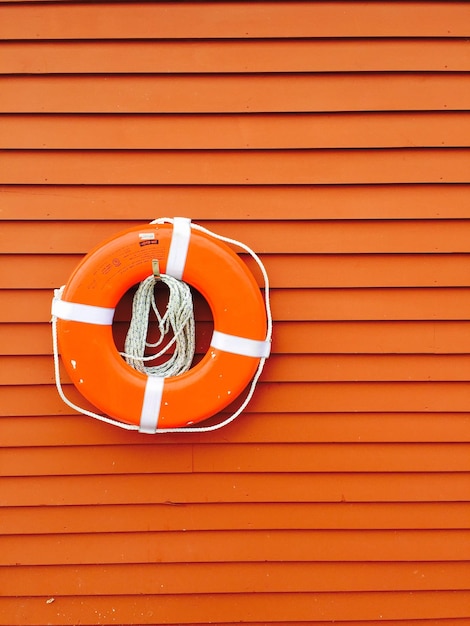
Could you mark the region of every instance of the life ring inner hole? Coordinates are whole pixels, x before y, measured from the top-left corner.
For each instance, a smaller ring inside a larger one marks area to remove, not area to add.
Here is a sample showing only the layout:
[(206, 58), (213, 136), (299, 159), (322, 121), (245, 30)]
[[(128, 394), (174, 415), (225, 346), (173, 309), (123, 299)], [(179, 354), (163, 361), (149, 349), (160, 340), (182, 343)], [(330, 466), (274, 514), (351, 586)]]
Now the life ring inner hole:
[[(190, 285), (194, 308), (196, 351), (192, 362), (191, 368), (200, 362), (209, 349), (214, 327), (214, 322), (211, 309), (205, 297), (194, 287)], [(132, 303), (139, 284), (127, 290), (116, 305), (112, 328), (113, 338), (116, 349), (119, 353), (124, 352), (124, 345), (132, 314)], [(166, 284), (157, 280), (154, 291), (156, 304), (160, 314), (164, 315), (168, 303), (169, 289)], [(151, 308), (149, 318), (147, 339), (148, 343), (155, 343), (160, 337), (157, 317)], [(170, 359), (174, 348), (170, 347), (168, 352), (154, 360), (148, 361), (147, 366), (159, 365)], [(170, 330), (159, 347), (161, 351), (173, 338), (173, 334)], [(155, 353), (155, 349), (146, 348), (145, 356)]]

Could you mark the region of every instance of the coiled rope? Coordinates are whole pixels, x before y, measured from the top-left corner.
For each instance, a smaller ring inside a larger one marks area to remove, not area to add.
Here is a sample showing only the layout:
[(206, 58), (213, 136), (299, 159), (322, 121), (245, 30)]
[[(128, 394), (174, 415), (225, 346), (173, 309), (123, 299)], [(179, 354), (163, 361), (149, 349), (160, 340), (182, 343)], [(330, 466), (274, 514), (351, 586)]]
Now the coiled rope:
[[(59, 395), (64, 403), (74, 410), (80, 413), (101, 421), (117, 426), (126, 430), (138, 430), (140, 426), (125, 423), (80, 407), (71, 401), (64, 393), (60, 378), (60, 369), (57, 334), (57, 317), (53, 315), (51, 319), (55, 382)], [(191, 228), (200, 231), (214, 238), (244, 250), (253, 258), (262, 273), (264, 284), (264, 296), (267, 319), (267, 330), (265, 340), (270, 342), (272, 338), (272, 316), (270, 304), (270, 292), (268, 275), (262, 262), (253, 250), (245, 244), (236, 240), (219, 235), (197, 224), (192, 223)], [(208, 426), (194, 426), (181, 428), (157, 429), (157, 434), (181, 432), (209, 432), (219, 429), (235, 420), (244, 410), (252, 398), (258, 381), (262, 373), (266, 359), (262, 357), (260, 361), (245, 398), (239, 407), (228, 417), (219, 423)], [(142, 341), (143, 327), (148, 328), (150, 306), (138, 304), (136, 306), (138, 317), (142, 319), (134, 322), (139, 328), (137, 333), (139, 337), (134, 345), (127, 345), (127, 337), (125, 347), (124, 358), (133, 360), (140, 368), (148, 360), (156, 359), (161, 353), (144, 358), (146, 338)], [(173, 328), (175, 342), (177, 337), (182, 341), (183, 331), (179, 322)], [(142, 282), (149, 281), (150, 301), (151, 305), (155, 282), (155, 277), (151, 276)], [(150, 223), (174, 223), (173, 218), (159, 218)], [(60, 299), (65, 286), (54, 291), (54, 297)], [(162, 326), (163, 334), (167, 323), (171, 326), (170, 317), (173, 313), (169, 313)], [(134, 343), (134, 330), (128, 344)], [(173, 277), (162, 275), (165, 282)], [(156, 345), (160, 345), (163, 340), (163, 335), (161, 337)], [(140, 288), (146, 291), (141, 282), (136, 294)], [(146, 310), (146, 321), (142, 320)], [(193, 326), (195, 318), (191, 314)], [(169, 284), (170, 298), (172, 289)], [(158, 320), (160, 315), (155, 312)], [(188, 287), (184, 282), (178, 282)], [(149, 294), (144, 294), (145, 300)], [(154, 311), (159, 309), (155, 306)], [(161, 319), (165, 319), (165, 314)]]
[[(185, 283), (165, 274), (158, 277), (150, 276), (141, 282), (133, 298), (132, 315), (124, 346), (124, 352), (120, 353), (133, 368), (150, 376), (159, 376), (163, 377), (176, 376), (190, 369), (195, 351), (195, 325), (192, 295), (189, 286)], [(169, 298), (165, 314), (161, 315), (155, 300), (155, 287), (160, 280), (169, 287)], [(151, 308), (155, 314), (158, 322), (159, 338), (154, 344), (147, 341), (148, 329)], [(144, 356), (146, 348), (158, 348), (171, 330), (174, 336), (160, 351), (148, 356)], [(155, 360), (167, 353), (173, 345), (174, 351), (170, 359), (158, 365), (146, 366), (147, 362)]]

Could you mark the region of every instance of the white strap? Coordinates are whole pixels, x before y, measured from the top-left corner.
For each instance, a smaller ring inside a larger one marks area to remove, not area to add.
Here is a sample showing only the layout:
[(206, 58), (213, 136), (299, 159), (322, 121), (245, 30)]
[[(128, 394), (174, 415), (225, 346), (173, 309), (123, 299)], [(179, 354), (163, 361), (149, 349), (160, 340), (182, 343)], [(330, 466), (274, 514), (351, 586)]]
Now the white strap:
[(240, 355), (258, 358), (266, 358), (269, 356), (271, 347), (271, 342), (262, 340), (254, 340), (224, 333), (214, 330), (211, 342), (211, 346), (212, 346), (223, 351)]
[(139, 432), (154, 434), (157, 430), (163, 391), (164, 383), (164, 377), (150, 376), (147, 379), (141, 413)]
[(166, 268), (166, 274), (167, 274), (181, 281), (184, 272), (191, 233), (191, 221), (189, 218), (175, 217), (173, 223), (173, 230)]
[(112, 325), (115, 309), (65, 301), (55, 297), (52, 302), (52, 315), (63, 320), (73, 321), (101, 325)]

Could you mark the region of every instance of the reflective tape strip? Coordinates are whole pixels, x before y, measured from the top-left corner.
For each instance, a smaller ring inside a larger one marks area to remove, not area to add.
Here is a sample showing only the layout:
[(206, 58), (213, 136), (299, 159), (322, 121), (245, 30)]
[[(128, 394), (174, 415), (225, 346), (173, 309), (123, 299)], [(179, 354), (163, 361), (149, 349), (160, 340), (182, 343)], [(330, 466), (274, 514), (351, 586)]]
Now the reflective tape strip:
[(174, 217), (173, 230), (166, 268), (166, 274), (175, 278), (181, 280), (184, 272), (191, 233), (191, 220), (188, 218)]
[(71, 302), (55, 298), (52, 303), (52, 315), (63, 320), (81, 322), (100, 325), (112, 325), (115, 309)]
[(214, 330), (211, 342), (211, 346), (226, 352), (232, 353), (240, 355), (258, 358), (266, 358), (270, 355), (271, 341), (264, 341), (254, 340), (242, 337), (231, 335)]
[(164, 384), (164, 377), (150, 376), (147, 379), (141, 413), (139, 432), (154, 434), (157, 429)]

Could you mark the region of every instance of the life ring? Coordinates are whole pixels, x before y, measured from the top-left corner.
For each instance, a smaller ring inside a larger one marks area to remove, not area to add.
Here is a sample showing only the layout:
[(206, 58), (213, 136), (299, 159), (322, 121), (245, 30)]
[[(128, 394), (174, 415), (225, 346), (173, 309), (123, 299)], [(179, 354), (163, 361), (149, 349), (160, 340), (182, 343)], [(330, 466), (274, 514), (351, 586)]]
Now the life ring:
[[(135, 425), (141, 432), (154, 433), (158, 430), (186, 427), (204, 420), (225, 409), (246, 387), (254, 375), (260, 361), (270, 355), (270, 342), (267, 336), (267, 316), (265, 304), (256, 280), (244, 262), (227, 244), (211, 236), (204, 229), (196, 230), (188, 218), (176, 218), (169, 223), (154, 222), (123, 231), (106, 240), (87, 254), (75, 269), (60, 296), (53, 299), (52, 314), (56, 319), (58, 344), (62, 361), (74, 385), (87, 400), (107, 415), (123, 423)], [(209, 304), (215, 324), (209, 350), (200, 362), (183, 374), (166, 378), (147, 375), (134, 369), (123, 360), (115, 345), (112, 333), (112, 323), (116, 306), (127, 291), (152, 273), (152, 261), (159, 260), (161, 272), (184, 281), (199, 291)]]

